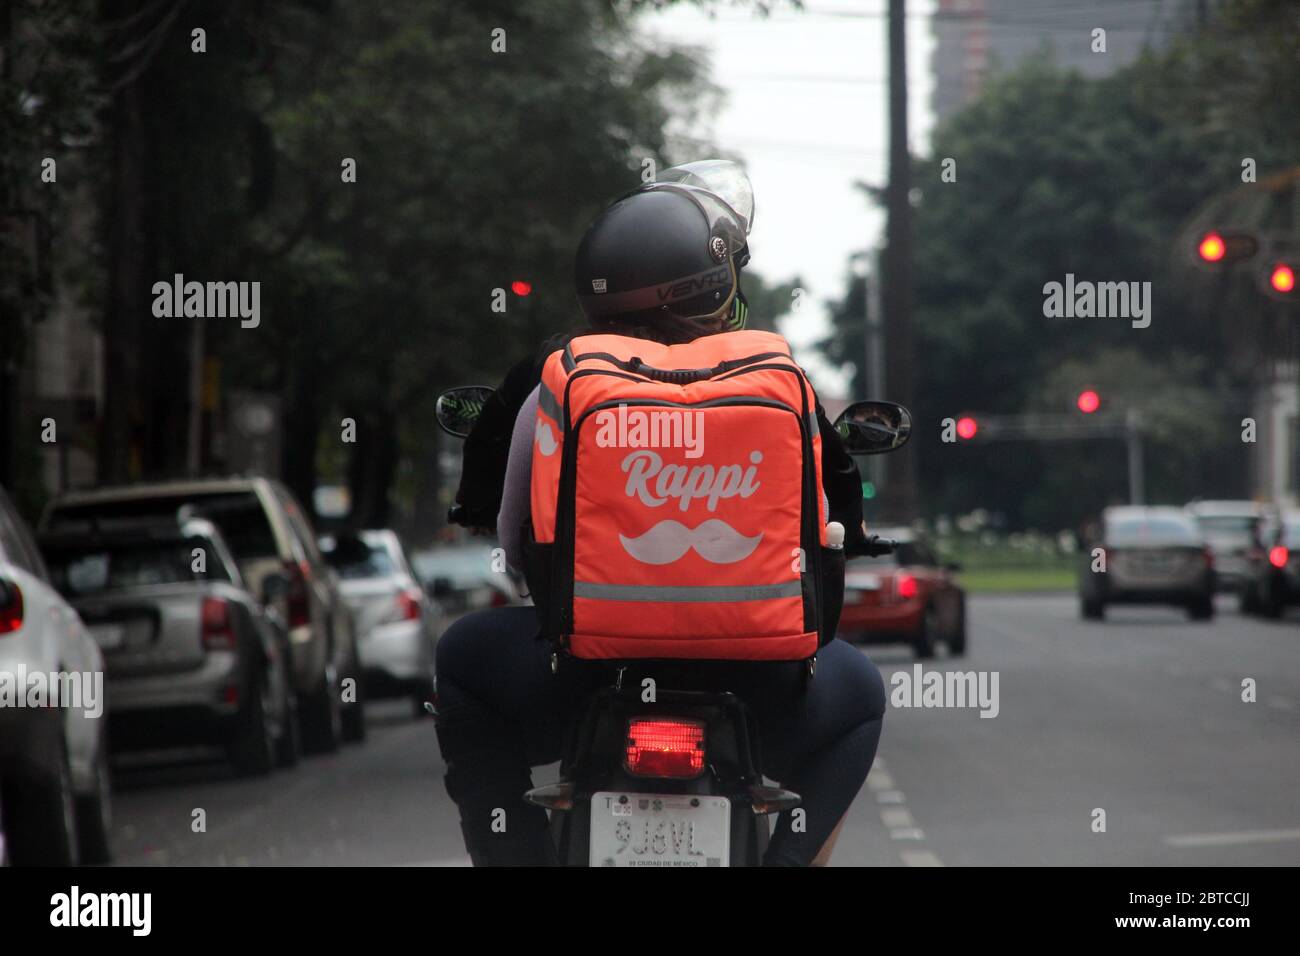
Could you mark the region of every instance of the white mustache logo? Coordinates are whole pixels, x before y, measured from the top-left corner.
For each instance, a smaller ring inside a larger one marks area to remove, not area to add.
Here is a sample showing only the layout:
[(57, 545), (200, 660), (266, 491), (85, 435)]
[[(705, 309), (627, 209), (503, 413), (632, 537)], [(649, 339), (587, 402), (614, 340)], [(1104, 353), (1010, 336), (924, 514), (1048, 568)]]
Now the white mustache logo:
[(692, 548), (704, 559), (715, 564), (737, 563), (751, 555), (763, 537), (762, 532), (751, 538), (741, 534), (724, 521), (713, 518), (704, 521), (693, 530), (672, 519), (659, 522), (639, 537), (631, 538), (620, 534), (619, 539), (625, 550), (639, 562), (660, 566), (677, 561)]
[(536, 427), (535, 432), (535, 440), (543, 456), (551, 457), (559, 447), (559, 444), (553, 435), (551, 430), (548, 424), (544, 422), (539, 422)]

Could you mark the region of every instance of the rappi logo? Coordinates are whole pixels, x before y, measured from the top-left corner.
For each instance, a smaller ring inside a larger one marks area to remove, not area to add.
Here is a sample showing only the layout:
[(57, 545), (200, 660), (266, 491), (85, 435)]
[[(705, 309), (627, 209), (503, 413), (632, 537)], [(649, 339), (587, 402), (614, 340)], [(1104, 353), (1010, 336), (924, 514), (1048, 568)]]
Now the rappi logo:
[[(681, 512), (688, 512), (693, 502), (703, 501), (710, 512), (715, 512), (719, 501), (735, 497), (748, 499), (760, 488), (757, 472), (764, 455), (756, 450), (749, 454), (750, 465), (666, 464), (658, 453), (650, 450), (639, 450), (626, 455), (620, 469), (627, 474), (624, 493), (651, 508), (658, 508), (675, 500)], [(677, 561), (693, 548), (703, 559), (716, 564), (728, 564), (744, 560), (756, 549), (764, 535), (745, 536), (720, 518), (710, 518), (693, 528), (672, 519), (662, 520), (638, 537), (619, 536), (623, 548), (635, 559), (645, 564), (662, 565)]]

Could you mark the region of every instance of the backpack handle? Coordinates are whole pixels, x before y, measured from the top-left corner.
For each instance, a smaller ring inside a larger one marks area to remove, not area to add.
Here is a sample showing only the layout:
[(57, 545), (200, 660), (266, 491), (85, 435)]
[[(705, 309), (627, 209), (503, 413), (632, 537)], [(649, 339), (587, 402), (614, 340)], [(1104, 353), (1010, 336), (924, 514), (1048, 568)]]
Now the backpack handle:
[(681, 369), (660, 369), (647, 365), (638, 357), (632, 357), (625, 365), (628, 371), (643, 375), (653, 380), (678, 385), (685, 385), (706, 380), (727, 370), (723, 367), (726, 363), (713, 368)]

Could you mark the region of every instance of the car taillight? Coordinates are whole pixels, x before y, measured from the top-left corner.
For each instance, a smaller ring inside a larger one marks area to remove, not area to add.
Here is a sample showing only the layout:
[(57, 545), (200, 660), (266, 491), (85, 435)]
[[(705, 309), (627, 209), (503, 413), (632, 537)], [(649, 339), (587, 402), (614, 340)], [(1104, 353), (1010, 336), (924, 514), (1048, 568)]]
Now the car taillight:
[(418, 588), (410, 588), (397, 593), (397, 608), (398, 620), (419, 620), (422, 614), (423, 594)]
[(1288, 549), (1284, 546), (1278, 545), (1271, 548), (1269, 552), (1269, 560), (1272, 565), (1277, 568), (1283, 568), (1287, 565), (1289, 558), (1289, 554)]
[(17, 583), (4, 581), (0, 581), (0, 635), (16, 632), (21, 629), (24, 619), (24, 605), (22, 593)]
[(634, 719), (629, 721), (625, 757), (625, 766), (629, 772), (643, 776), (686, 778), (697, 776), (704, 769), (704, 726), (702, 722), (683, 719)]
[(1205, 566), (1212, 569), (1214, 566), (1214, 555), (1212, 550), (1207, 546), (1203, 551), (1203, 558)]
[(308, 583), (310, 575), (310, 568), (306, 561), (296, 562), (286, 562), (286, 571), (289, 583), (287, 598), (288, 627), (295, 628), (307, 625), (310, 620), (310, 608), (308, 594)]
[(236, 638), (231, 621), (230, 608), (226, 600), (215, 597), (208, 597), (203, 599), (201, 611), (202, 633), (202, 643), (206, 650), (234, 650), (236, 646)]
[(919, 593), (919, 584), (915, 576), (906, 572), (898, 574), (895, 578), (895, 588), (897, 596), (901, 599), (909, 599), (917, 597)]
[(502, 607), (508, 605), (508, 597), (503, 591), (493, 588), (489, 602), (489, 606), (494, 607)]

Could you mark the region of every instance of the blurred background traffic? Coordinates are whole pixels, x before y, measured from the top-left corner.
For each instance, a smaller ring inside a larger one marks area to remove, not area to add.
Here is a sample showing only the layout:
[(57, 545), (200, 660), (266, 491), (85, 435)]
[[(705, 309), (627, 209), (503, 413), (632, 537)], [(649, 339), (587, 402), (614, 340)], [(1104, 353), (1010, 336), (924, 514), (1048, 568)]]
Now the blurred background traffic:
[[(459, 448), (434, 425), (440, 389), (495, 381), (551, 333), (578, 328), (570, 268), (577, 237), (606, 202), (675, 163), (716, 155), (743, 161), (756, 187), (757, 213), (746, 285), (751, 325), (786, 333), (832, 414), (850, 398), (889, 398), (913, 409), (913, 441), (864, 465), (863, 502), (872, 528), (904, 542), (895, 556), (855, 563), (846, 582), (845, 637), (898, 647), (897, 663), (936, 658), (1074, 680), (1142, 663), (1112, 655), (1067, 668), (1023, 651), (1018, 634), (1208, 642), (1158, 645), (1141, 659), (1166, 677), (1196, 656), (1212, 683), (1253, 667), (1284, 682), (1250, 737), (1271, 766), (1300, 706), (1295, 623), (1271, 624), (1300, 599), (1300, 298), (1293, 275), (1300, 266), (1300, 8), (1287, 0), (811, 0), (804, 3), (568, 0), (395, 3), (15, 0), (0, 11), (0, 661), (56, 671), (79, 662), (107, 673), (108, 721), (35, 732), (0, 708), (0, 811), (11, 859), (128, 860), (371, 862), (459, 859), (451, 807), (432, 808), (438, 757), (423, 723), (436, 637), (459, 613), (528, 600), (489, 542), (466, 538), (445, 521), (459, 475)], [(302, 754), (321, 808), (311, 832), (348, 833), (348, 813), (324, 794), (340, 781), (369, 828), (437, 831), (416, 854), (351, 834), (346, 851), (302, 837), (266, 791), (220, 787), (297, 764)], [(259, 319), (165, 312), (156, 287), (190, 282), (258, 283)], [(1300, 811), (1261, 784), (1261, 801), (1182, 828), (1293, 833)], [(252, 813), (243, 829), (193, 850), (182, 814), (206, 788)], [(1048, 286), (1078, 281), (1134, 287), (1121, 314), (1049, 309)], [(855, 862), (896, 861), (897, 825), (861, 820)], [(953, 756), (916, 726), (896, 739), (933, 758), (909, 768), (923, 791), (929, 767)], [(952, 836), (954, 860), (999, 862), (993, 834)], [(108, 809), (115, 775), (126, 817), (114, 825)], [(371, 756), (348, 759), (342, 745), (370, 738)], [(207, 760), (216, 777), (173, 768)], [(1295, 850), (1289, 836), (1248, 846)]]

